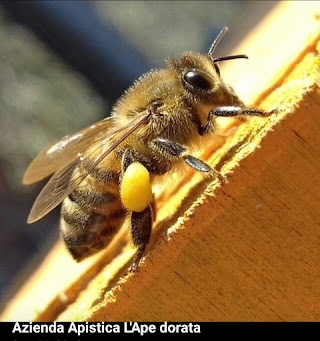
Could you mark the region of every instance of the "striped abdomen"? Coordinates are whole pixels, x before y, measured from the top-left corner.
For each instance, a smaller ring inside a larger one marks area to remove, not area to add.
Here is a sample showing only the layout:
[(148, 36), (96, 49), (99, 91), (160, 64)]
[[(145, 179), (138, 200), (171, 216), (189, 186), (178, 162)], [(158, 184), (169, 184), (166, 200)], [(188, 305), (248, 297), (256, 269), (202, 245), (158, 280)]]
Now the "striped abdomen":
[[(81, 184), (64, 200), (62, 204), (60, 226), (62, 236), (69, 250), (74, 258), (79, 261), (97, 252), (105, 247), (112, 239), (123, 223), (125, 216), (125, 212), (120, 201), (118, 184), (119, 180), (119, 174), (115, 171), (108, 170), (108, 168), (104, 169), (100, 168), (89, 174)], [(77, 170), (72, 177), (79, 175)]]

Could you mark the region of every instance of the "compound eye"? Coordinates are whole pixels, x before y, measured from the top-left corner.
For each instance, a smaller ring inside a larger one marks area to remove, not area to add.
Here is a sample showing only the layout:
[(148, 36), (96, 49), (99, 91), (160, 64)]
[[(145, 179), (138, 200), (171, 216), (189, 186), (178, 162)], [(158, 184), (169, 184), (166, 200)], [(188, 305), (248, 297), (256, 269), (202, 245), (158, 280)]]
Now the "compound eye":
[(188, 71), (184, 73), (183, 78), (186, 83), (196, 89), (203, 91), (210, 91), (214, 87), (213, 80), (210, 76), (200, 70), (193, 69)]

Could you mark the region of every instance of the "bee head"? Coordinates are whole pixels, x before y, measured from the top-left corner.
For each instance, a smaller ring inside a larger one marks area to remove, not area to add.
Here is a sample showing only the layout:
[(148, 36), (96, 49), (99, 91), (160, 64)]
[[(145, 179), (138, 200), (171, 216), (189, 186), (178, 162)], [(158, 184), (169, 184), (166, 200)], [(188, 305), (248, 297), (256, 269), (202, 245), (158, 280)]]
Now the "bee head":
[(191, 102), (210, 104), (225, 100), (227, 96), (233, 94), (232, 89), (224, 84), (220, 76), (219, 62), (227, 60), (243, 58), (249, 58), (245, 55), (234, 55), (216, 58), (213, 55), (215, 49), (223, 36), (227, 31), (226, 26), (219, 34), (212, 44), (207, 55), (202, 55), (197, 53), (191, 52), (184, 54), (179, 58), (169, 61), (169, 67), (174, 70), (186, 93), (186, 98), (189, 98)]

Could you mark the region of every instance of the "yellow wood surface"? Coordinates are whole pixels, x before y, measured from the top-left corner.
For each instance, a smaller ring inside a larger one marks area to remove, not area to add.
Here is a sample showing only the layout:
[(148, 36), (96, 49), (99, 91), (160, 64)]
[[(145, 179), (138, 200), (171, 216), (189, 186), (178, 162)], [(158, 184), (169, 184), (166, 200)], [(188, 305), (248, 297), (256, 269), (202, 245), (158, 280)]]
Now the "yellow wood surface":
[[(157, 220), (149, 250), (137, 274), (126, 274), (134, 253), (124, 229), (112, 245), (100, 254), (80, 264), (74, 263), (61, 244), (57, 244), (32, 277), (8, 305), (2, 316), (2, 320), (83, 320), (87, 321), (144, 320), (276, 320), (319, 320), (320, 312), (320, 133), (319, 61), (316, 50), (320, 32), (319, 23), (320, 8), (318, 2), (282, 2), (234, 52), (247, 53), (251, 58), (249, 65), (229, 64), (222, 72), (245, 101), (256, 103), (266, 109), (278, 107), (279, 113), (267, 119), (258, 118), (240, 124), (239, 128), (215, 154), (208, 150), (203, 153), (209, 157), (210, 163), (228, 174), (229, 183), (220, 188), (217, 181), (212, 182), (190, 171), (169, 187), (157, 194)], [(299, 18), (296, 25), (289, 24)]]

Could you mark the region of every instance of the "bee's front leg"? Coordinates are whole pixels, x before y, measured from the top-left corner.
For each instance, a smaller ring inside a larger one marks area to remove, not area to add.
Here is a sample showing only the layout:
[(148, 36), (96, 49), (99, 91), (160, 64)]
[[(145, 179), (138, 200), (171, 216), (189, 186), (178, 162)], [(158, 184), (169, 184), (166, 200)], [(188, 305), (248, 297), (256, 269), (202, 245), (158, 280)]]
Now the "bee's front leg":
[(211, 130), (212, 123), (211, 122), (212, 117), (232, 117), (239, 116), (237, 117), (256, 116), (267, 117), (277, 112), (277, 110), (273, 110), (269, 112), (254, 108), (248, 108), (241, 106), (220, 106), (222, 107), (217, 107), (211, 110), (208, 115), (207, 121), (204, 125), (199, 128), (199, 135), (203, 135), (207, 133)]

